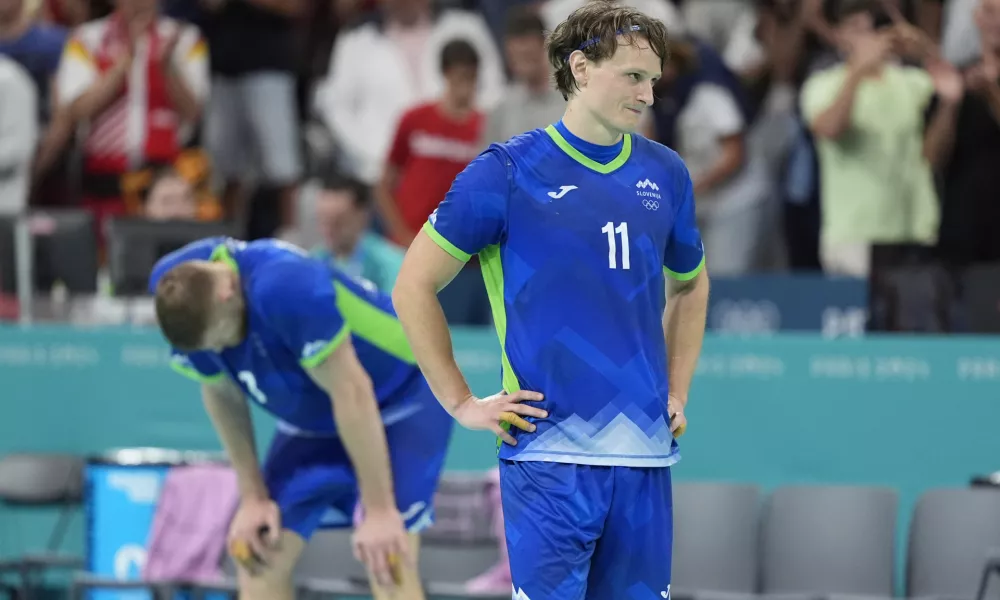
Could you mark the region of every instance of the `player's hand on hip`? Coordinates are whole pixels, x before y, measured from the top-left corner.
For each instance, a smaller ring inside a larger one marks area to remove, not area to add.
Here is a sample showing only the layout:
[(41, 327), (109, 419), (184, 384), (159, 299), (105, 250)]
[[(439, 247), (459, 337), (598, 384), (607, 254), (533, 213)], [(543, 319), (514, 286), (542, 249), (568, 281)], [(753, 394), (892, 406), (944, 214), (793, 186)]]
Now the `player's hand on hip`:
[(464, 401), (453, 411), (455, 417), (464, 427), (475, 430), (488, 430), (494, 432), (507, 444), (516, 445), (516, 441), (501, 424), (502, 422), (527, 432), (533, 432), (537, 426), (529, 422), (524, 417), (546, 418), (549, 414), (544, 410), (523, 403), (541, 401), (544, 396), (537, 392), (522, 390), (510, 394), (503, 392), (484, 398), (470, 397)]
[(365, 511), (363, 518), (355, 529), (352, 539), (352, 546), (355, 557), (366, 566), (380, 586), (390, 589), (399, 584), (401, 579), (401, 566), (413, 567), (413, 562), (408, 535), (402, 517), (396, 508), (387, 510)]
[(670, 418), (670, 428), (671, 432), (676, 439), (686, 432), (687, 422), (684, 412), (685, 403), (672, 394), (668, 396), (668, 414)]
[(232, 558), (252, 574), (267, 565), (272, 553), (276, 550), (281, 531), (281, 515), (277, 504), (268, 498), (247, 498), (242, 500), (230, 526), (228, 538), (228, 547)]

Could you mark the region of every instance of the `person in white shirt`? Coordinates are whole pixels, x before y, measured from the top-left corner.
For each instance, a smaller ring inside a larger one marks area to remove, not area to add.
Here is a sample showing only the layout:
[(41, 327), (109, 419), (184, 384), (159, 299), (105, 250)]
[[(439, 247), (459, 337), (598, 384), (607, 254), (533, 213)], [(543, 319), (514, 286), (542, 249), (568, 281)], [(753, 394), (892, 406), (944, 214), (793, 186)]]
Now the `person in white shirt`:
[(13, 214), (21, 212), (26, 206), (28, 201), (31, 163), (36, 149), (38, 134), (37, 111), (37, 91), (31, 78), (23, 68), (11, 59), (0, 55), (0, 214)]
[(429, 0), (383, 3), (375, 19), (339, 35), (332, 53), (328, 77), (317, 86), (313, 106), (332, 134), (343, 153), (344, 168), (367, 185), (374, 185), (381, 175), (399, 119), (405, 111), (418, 104), (441, 96), (444, 88), (444, 78), (440, 70), (441, 51), (447, 43), (457, 39), (465, 40), (474, 47), (479, 58), (477, 108), (490, 112), (502, 97), (505, 81), (501, 55), (481, 14), (450, 9), (434, 13)]

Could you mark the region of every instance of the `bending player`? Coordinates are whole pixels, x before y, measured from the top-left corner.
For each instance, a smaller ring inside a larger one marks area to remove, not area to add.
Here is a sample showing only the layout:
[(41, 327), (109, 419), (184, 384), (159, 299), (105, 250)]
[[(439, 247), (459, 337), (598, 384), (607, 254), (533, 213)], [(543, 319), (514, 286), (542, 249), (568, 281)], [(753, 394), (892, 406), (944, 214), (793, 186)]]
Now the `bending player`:
[[(691, 177), (681, 159), (670, 149), (633, 134), (653, 100), (653, 86), (668, 58), (664, 25), (618, 3), (597, 1), (580, 8), (554, 30), (547, 44), (558, 88), (569, 101), (562, 121), (489, 148), (465, 169), (409, 249), (393, 293), (394, 303), (420, 366), (438, 399), (462, 425), (498, 432), (502, 501), (515, 598), (549, 600), (669, 598), (672, 536), (671, 465), (680, 459), (675, 438), (685, 426), (684, 408), (703, 338), (709, 288), (701, 239), (696, 227)], [(472, 395), (453, 358), (448, 331), (435, 295), (474, 253), (479, 255), (501, 344), (503, 392), (538, 399), (548, 418), (504, 416), (505, 422), (529, 426), (529, 431), (506, 430), (494, 419), (508, 408), (504, 394), (481, 400)]]
[[(230, 542), (240, 566), (238, 577), (242, 600), (292, 600), (292, 570), (311, 534), (320, 526), (347, 527), (359, 509), (353, 543), (356, 556), (368, 567), (376, 598), (422, 599), (423, 595), (416, 569), (417, 533), (432, 521), (432, 499), (442, 469), (453, 420), (438, 405), (418, 370), (387, 296), (312, 259), (296, 247), (270, 240), (247, 243), (221, 237), (195, 242), (161, 259), (149, 280), (161, 331), (173, 348), (173, 368), (202, 383), (202, 395), (208, 413), (238, 476), (242, 501), (231, 525)], [(256, 454), (248, 400), (280, 419), (263, 471)]]

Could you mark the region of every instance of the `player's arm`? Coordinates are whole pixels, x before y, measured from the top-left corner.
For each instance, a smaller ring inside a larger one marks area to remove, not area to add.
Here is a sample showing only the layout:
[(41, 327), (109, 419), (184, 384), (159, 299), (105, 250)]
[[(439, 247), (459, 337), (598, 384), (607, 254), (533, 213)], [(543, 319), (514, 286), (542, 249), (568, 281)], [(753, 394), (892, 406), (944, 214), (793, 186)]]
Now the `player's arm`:
[(687, 403), (691, 383), (703, 342), (709, 294), (709, 281), (705, 265), (704, 247), (695, 221), (694, 202), (691, 179), (684, 168), (679, 175), (683, 178), (680, 186), (683, 200), (678, 210), (664, 259), (664, 270), (666, 281), (667, 308), (663, 317), (663, 328), (668, 352), (669, 394), (683, 405)]
[[(512, 437), (500, 428), (498, 421), (485, 416), (486, 409), (462, 416), (463, 408), (477, 403), (455, 360), (448, 325), (437, 295), (457, 274), (472, 255), (491, 245), (499, 243), (505, 231), (509, 184), (505, 162), (497, 151), (487, 151), (471, 163), (456, 179), (450, 191), (414, 240), (406, 255), (392, 294), (393, 303), (415, 357), (431, 389), (444, 408), (467, 427), (492, 430), (509, 443), (515, 443)], [(540, 399), (542, 395), (529, 392), (517, 392), (496, 407), (517, 427), (531, 431), (535, 427), (509, 412), (544, 418), (546, 414), (538, 409), (511, 403), (523, 399)]]
[(344, 444), (358, 477), (362, 502), (367, 512), (396, 511), (387, 441), (371, 379), (357, 357), (349, 336), (344, 336), (321, 362), (306, 369), (313, 380), (330, 395), (338, 433)]
[(262, 476), (256, 448), (249, 405), (239, 388), (227, 377), (219, 377), (212, 381), (202, 383), (202, 396), (204, 405), (216, 432), (236, 473), (242, 498), (267, 499), (269, 495)]

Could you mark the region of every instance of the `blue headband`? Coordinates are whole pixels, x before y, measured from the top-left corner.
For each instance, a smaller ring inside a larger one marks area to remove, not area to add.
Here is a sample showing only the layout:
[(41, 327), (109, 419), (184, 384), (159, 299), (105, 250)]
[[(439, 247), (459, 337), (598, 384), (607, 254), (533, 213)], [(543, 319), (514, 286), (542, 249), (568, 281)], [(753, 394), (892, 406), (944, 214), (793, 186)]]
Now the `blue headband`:
[[(602, 38), (598, 37), (594, 37), (583, 42), (577, 49), (581, 51), (600, 42)], [(640, 31), (641, 27), (637, 25), (633, 25), (624, 29), (620, 29), (616, 31), (616, 36), (620, 36), (628, 32), (633, 32)], [(568, 60), (569, 56), (567, 54), (564, 60)]]

